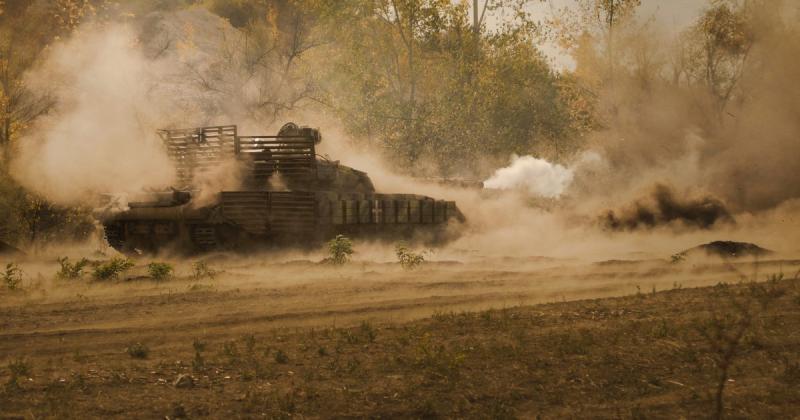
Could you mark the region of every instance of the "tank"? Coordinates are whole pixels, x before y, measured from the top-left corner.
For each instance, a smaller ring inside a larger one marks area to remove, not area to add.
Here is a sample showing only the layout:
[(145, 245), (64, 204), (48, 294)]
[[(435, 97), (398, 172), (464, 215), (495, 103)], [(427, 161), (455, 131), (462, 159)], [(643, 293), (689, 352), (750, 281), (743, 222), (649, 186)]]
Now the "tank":
[[(176, 170), (178, 184), (166, 191), (151, 191), (122, 199), (109, 195), (104, 206), (94, 213), (103, 224), (108, 244), (123, 253), (153, 253), (163, 251), (198, 253), (222, 250), (245, 251), (266, 247), (313, 247), (340, 234), (353, 238), (370, 238), (389, 240), (417, 240), (435, 244), (449, 240), (466, 220), (454, 202), (416, 194), (379, 193), (366, 173), (317, 155), (316, 147), (322, 140), (319, 130), (287, 123), (275, 135), (242, 136), (234, 125), (158, 131)], [(206, 196), (210, 186), (226, 178), (235, 178), (237, 187)]]

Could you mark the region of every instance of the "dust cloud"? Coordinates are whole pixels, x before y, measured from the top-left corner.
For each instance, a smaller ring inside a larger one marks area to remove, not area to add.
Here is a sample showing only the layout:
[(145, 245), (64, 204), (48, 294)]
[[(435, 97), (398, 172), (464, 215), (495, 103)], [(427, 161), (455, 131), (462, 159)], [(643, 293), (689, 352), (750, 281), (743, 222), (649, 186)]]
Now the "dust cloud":
[(730, 97), (711, 95), (703, 77), (689, 73), (685, 61), (686, 40), (679, 35), (645, 31), (630, 39), (620, 40), (619, 49), (633, 51), (629, 64), (634, 70), (631, 75), (619, 74), (600, 94), (597, 105), (607, 116), (603, 122), (606, 127), (590, 136), (589, 147), (596, 149), (608, 163), (608, 170), (594, 173), (582, 180), (577, 173), (573, 193), (601, 208), (619, 208), (621, 203), (636, 201), (643, 190), (653, 190), (657, 184), (670, 185), (677, 194), (709, 195), (718, 200), (733, 214), (745, 212), (763, 212), (800, 197), (800, 168), (796, 161), (800, 153), (800, 96), (794, 82), (800, 75), (800, 45), (797, 41), (797, 30), (788, 22), (796, 18), (797, 10), (790, 10), (789, 2), (777, 2), (774, 10), (750, 10), (749, 29), (754, 40), (742, 62), (725, 68), (724, 78), (733, 86)]
[[(508, 167), (475, 173), (476, 179), (486, 179), (487, 190), (451, 187), (398, 174), (362, 142), (352, 142), (339, 122), (317, 109), (300, 109), (285, 113), (281, 121), (259, 122), (241, 105), (259, 94), (251, 81), (213, 59), (223, 51), (235, 50), (236, 30), (226, 22), (198, 8), (146, 16), (141, 22), (104, 26), (85, 26), (77, 35), (54, 46), (41, 65), (27, 76), (33, 85), (53, 94), (59, 106), (33, 126), (21, 144), (13, 173), (22, 184), (59, 203), (73, 204), (107, 192), (134, 194), (146, 189), (173, 186), (175, 173), (155, 134), (155, 129), (238, 123), (241, 134), (272, 134), (287, 120), (320, 128), (324, 136), (317, 152), (370, 174), (379, 192), (416, 193), (456, 201), (468, 220), (456, 240), (430, 254), (429, 260), (466, 262), (505, 257), (541, 257), (586, 260), (664, 258), (680, 250), (719, 239), (748, 241), (789, 254), (800, 252), (789, 238), (800, 231), (797, 219), (800, 188), (797, 166), (800, 105), (794, 82), (800, 77), (792, 57), (800, 57), (800, 47), (766, 37), (753, 53), (770, 74), (752, 73), (741, 82), (753, 93), (750, 101), (732, 104), (720, 120), (709, 119), (707, 100), (694, 89), (648, 84), (646, 95), (639, 81), (620, 78), (611, 92), (603, 92), (598, 105), (615, 109), (616, 119), (603, 130), (591, 136), (584, 151), (563, 162), (551, 162), (535, 156), (514, 157)], [(208, 200), (216, 191), (237, 186), (236, 168), (222, 167), (207, 173), (203, 194)], [(363, 261), (393, 261), (392, 244), (358, 243), (357, 258)], [(319, 252), (278, 254), (281, 259), (322, 259)], [(202, 33), (188, 28), (213, 28)], [(266, 87), (277, 82), (265, 78)]]
[(709, 229), (718, 223), (734, 223), (734, 219), (720, 200), (709, 196), (683, 199), (676, 197), (676, 192), (666, 185), (657, 184), (649, 196), (619, 210), (610, 210), (600, 219), (604, 226), (614, 230), (624, 230), (647, 229), (662, 225), (671, 225), (677, 228), (692, 228)]
[[(212, 58), (227, 48), (233, 49), (240, 40), (231, 26), (222, 19), (198, 8), (171, 13), (154, 13), (134, 22), (119, 21), (113, 24), (86, 23), (69, 39), (55, 43), (38, 66), (26, 74), (27, 82), (34, 90), (50, 97), (56, 105), (53, 110), (30, 127), (19, 144), (19, 152), (12, 163), (12, 175), (23, 185), (57, 203), (70, 205), (91, 203), (100, 194), (130, 195), (150, 189), (162, 189), (175, 185), (175, 171), (155, 131), (162, 128), (179, 128), (229, 123), (246, 114), (238, 103), (249, 93), (246, 85), (228, 93), (223, 89), (203, 88), (197, 79), (210, 78), (220, 70)], [(238, 184), (238, 171), (227, 164), (199, 176), (206, 195)], [(207, 28), (207, 33), (198, 34), (190, 28)], [(242, 117), (241, 124), (254, 125), (251, 119)]]
[(21, 142), (18, 157), (12, 164), (12, 174), (25, 186), (58, 203), (67, 204), (82, 203), (99, 193), (134, 192), (150, 187), (163, 187), (169, 185), (174, 177), (174, 172), (152, 128), (164, 116), (148, 95), (149, 71), (141, 54), (133, 42), (135, 38), (129, 27), (107, 27), (81, 31), (75, 37), (55, 46), (44, 62), (27, 76), (35, 90), (51, 93), (58, 104), (51, 113), (40, 119)]

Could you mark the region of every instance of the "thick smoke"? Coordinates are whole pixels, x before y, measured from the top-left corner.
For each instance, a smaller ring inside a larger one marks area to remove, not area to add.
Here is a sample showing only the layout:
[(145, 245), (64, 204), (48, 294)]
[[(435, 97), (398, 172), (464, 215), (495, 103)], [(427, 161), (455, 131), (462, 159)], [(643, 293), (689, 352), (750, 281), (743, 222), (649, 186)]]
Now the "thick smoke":
[[(243, 53), (243, 37), (228, 22), (200, 8), (193, 8), (171, 13), (154, 13), (133, 22), (108, 25), (86, 24), (67, 40), (55, 44), (39, 65), (27, 74), (27, 82), (35, 91), (48, 92), (55, 98), (56, 107), (47, 116), (40, 118), (21, 141), (12, 172), (19, 182), (55, 202), (63, 204), (85, 203), (99, 193), (132, 194), (149, 189), (162, 189), (174, 184), (174, 169), (166, 154), (156, 133), (158, 128), (179, 128), (221, 124), (239, 124), (242, 130), (262, 126), (246, 110), (245, 104), (261, 91), (268, 91), (269, 79), (259, 80), (266, 85), (254, 86), (252, 79), (234, 71)], [(220, 189), (237, 187), (239, 171), (229, 163), (198, 176), (198, 185), (203, 188), (201, 199), (207, 198)], [(265, 128), (256, 128), (260, 135)]]
[(601, 150), (608, 163), (608, 171), (595, 174), (589, 182), (583, 182), (577, 173), (575, 183), (579, 187), (581, 198), (600, 208), (617, 208), (619, 202), (632, 202), (637, 192), (660, 183), (674, 186), (676, 191), (704, 191), (722, 201), (731, 213), (759, 212), (776, 207), (787, 201), (800, 197), (800, 166), (796, 163), (800, 152), (800, 96), (796, 87), (800, 74), (800, 34), (796, 28), (797, 12), (775, 1), (775, 10), (749, 10), (754, 42), (744, 60), (741, 71), (731, 69), (733, 88), (727, 101), (712, 95), (705, 79), (689, 75), (688, 65), (679, 54), (686, 46), (686, 39), (644, 32), (618, 45), (620, 51), (631, 51), (630, 74), (618, 71), (613, 82), (602, 88), (597, 107), (604, 116), (605, 128), (590, 136), (591, 147)]
[(680, 228), (692, 228), (709, 229), (720, 223), (733, 223), (734, 219), (721, 201), (715, 198), (708, 196), (696, 198), (678, 198), (674, 190), (665, 185), (657, 184), (648, 197), (638, 200), (632, 204), (619, 210), (608, 210), (601, 218), (601, 222), (604, 227), (614, 230), (625, 230), (648, 229), (661, 226), (670, 226)]
[(527, 191), (530, 195), (547, 198), (557, 198), (564, 194), (573, 182), (576, 171), (586, 166), (602, 162), (602, 158), (596, 153), (590, 151), (582, 154), (577, 161), (568, 167), (560, 164), (548, 162), (547, 160), (530, 156), (521, 156), (513, 155), (509, 166), (496, 170), (493, 175), (483, 183), (485, 188), (494, 189)]
[(55, 47), (41, 66), (28, 75), (29, 83), (38, 91), (51, 91), (57, 102), (56, 110), (39, 120), (22, 143), (11, 173), (24, 185), (59, 203), (79, 203), (96, 193), (109, 192), (133, 192), (148, 187), (162, 187), (170, 184), (174, 175), (167, 157), (161, 149), (152, 126), (161, 116), (157, 105), (148, 94), (148, 69), (129, 27), (110, 27), (102, 30), (88, 29), (79, 33), (68, 41)]
[(559, 164), (553, 164), (543, 159), (539, 159), (532, 156), (518, 156), (514, 155), (510, 166), (499, 169), (488, 179), (484, 183), (484, 187), (492, 189), (526, 189), (530, 194), (547, 198), (555, 198), (561, 195), (571, 183), (574, 176), (571, 170)]

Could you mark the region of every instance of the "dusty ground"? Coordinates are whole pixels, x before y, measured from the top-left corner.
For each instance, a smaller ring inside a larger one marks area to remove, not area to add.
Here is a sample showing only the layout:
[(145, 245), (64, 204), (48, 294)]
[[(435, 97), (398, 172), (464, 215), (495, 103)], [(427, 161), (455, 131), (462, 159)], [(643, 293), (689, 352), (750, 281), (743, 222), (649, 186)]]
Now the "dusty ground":
[(214, 278), (192, 279), (186, 266), (178, 266), (178, 277), (161, 283), (139, 277), (141, 270), (128, 273), (126, 281), (54, 280), (55, 263), (22, 265), (29, 277), (21, 291), (0, 291), (0, 382), (0, 418), (50, 418), (309, 417), (546, 417), (694, 417), (712, 414), (711, 393), (717, 373), (712, 343), (701, 335), (710, 309), (738, 320), (743, 312), (730, 302), (747, 302), (749, 325), (726, 388), (726, 414), (738, 417), (793, 416), (800, 402), (795, 386), (800, 384), (800, 290), (796, 281), (784, 280), (768, 286), (776, 297), (762, 310), (759, 299), (766, 287), (698, 288), (723, 282), (740, 283), (742, 273), (763, 280), (768, 273), (796, 273), (799, 261), (761, 261), (756, 274), (752, 263), (636, 261), (585, 262), (536, 258), (479, 259), (466, 263), (439, 261), (407, 273), (394, 264), (356, 262), (340, 270), (305, 261), (282, 263), (210, 258), (208, 265), (223, 272)]

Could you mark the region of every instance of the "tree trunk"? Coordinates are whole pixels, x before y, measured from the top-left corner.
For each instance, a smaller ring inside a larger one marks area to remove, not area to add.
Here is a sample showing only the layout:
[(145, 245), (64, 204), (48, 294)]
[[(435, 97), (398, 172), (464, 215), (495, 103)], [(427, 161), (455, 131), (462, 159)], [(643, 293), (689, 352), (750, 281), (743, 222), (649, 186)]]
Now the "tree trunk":
[(2, 160), (0, 163), (0, 168), (5, 168), (10, 160), (10, 152), (11, 120), (9, 117), (6, 117), (3, 122), (3, 128), (2, 139), (0, 139), (0, 152), (3, 154), (0, 157)]
[(473, 30), (476, 36), (479, 32), (479, 14), (478, 12), (479, 0), (473, 0)]

